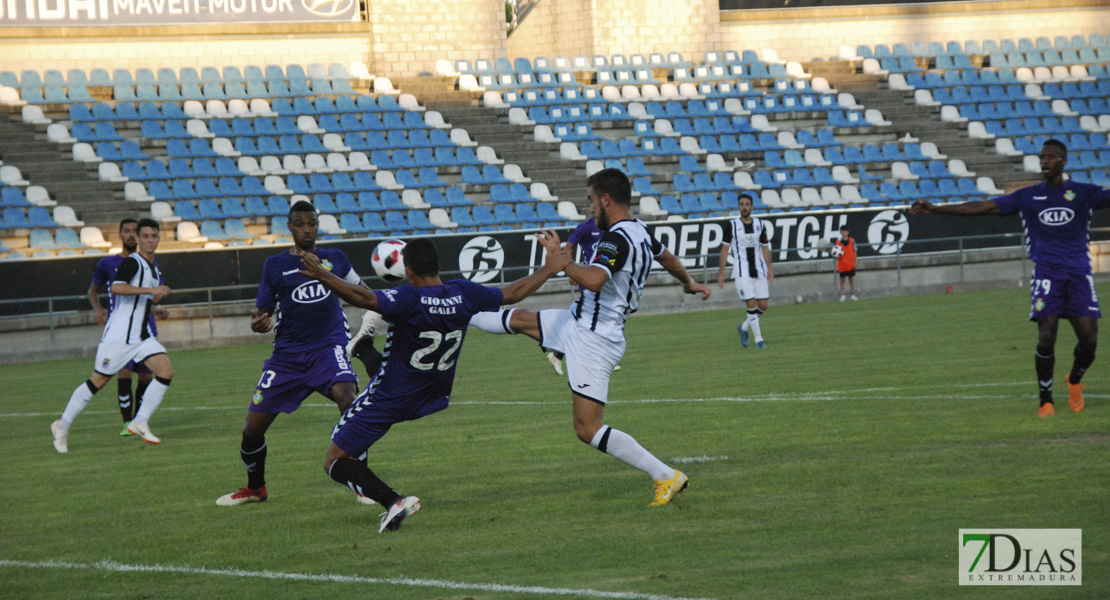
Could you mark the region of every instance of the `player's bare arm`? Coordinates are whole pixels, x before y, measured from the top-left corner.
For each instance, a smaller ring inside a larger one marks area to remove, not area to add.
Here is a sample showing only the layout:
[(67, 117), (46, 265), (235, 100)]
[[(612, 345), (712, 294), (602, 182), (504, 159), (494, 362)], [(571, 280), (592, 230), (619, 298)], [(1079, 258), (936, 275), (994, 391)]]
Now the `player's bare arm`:
[(998, 215), (1000, 212), (996, 202), (992, 199), (940, 205), (935, 205), (926, 200), (917, 200), (910, 206), (910, 214), (941, 214), (963, 216)]
[(91, 283), (87, 293), (91, 309), (94, 311), (95, 318), (98, 324), (102, 326), (107, 322), (108, 312), (100, 305), (99, 294), (99, 286), (94, 283)]
[(769, 246), (763, 246), (762, 249), (767, 268), (767, 281), (771, 283), (774, 279), (772, 263), (771, 251)]
[(111, 287), (112, 293), (116, 295), (140, 295), (149, 294), (153, 296), (155, 302), (159, 302), (171, 293), (171, 289), (164, 284), (151, 288), (134, 286), (128, 283), (116, 281)]
[(300, 273), (305, 276), (319, 281), (326, 287), (333, 291), (341, 298), (354, 306), (374, 310), (378, 308), (377, 297), (368, 287), (361, 283), (357, 285), (345, 281), (323, 268), (319, 258), (314, 254), (305, 252), (301, 254), (301, 261), (303, 268)]
[(725, 285), (726, 277), (725, 273), (727, 265), (727, 261), (730, 245), (725, 244), (721, 247), (719, 263), (718, 284), (720, 289), (724, 289)]
[(501, 288), (503, 296), (502, 305), (515, 304), (535, 292), (548, 279), (566, 268), (571, 262), (569, 256), (561, 250), (559, 238), (557, 232), (545, 229), (535, 235), (545, 250), (545, 257), (543, 266), (528, 276), (513, 282)]
[(668, 250), (664, 250), (662, 254), (656, 257), (656, 261), (670, 274), (678, 280), (683, 286), (684, 293), (695, 295), (700, 294), (703, 301), (708, 299), (712, 293), (707, 286), (695, 282), (686, 270), (679, 259)]

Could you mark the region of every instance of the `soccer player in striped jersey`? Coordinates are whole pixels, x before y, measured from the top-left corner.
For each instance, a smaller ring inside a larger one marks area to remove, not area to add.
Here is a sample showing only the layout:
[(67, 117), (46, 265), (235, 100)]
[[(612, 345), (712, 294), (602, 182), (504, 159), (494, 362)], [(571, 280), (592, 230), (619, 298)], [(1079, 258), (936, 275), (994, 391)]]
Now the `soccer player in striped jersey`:
[(605, 169), (590, 176), (587, 181), (591, 215), (603, 233), (592, 257), (586, 264), (571, 263), (564, 269), (567, 276), (582, 288), (582, 294), (570, 309), (554, 309), (535, 312), (522, 309), (479, 314), (472, 320), (471, 324), (493, 334), (523, 334), (539, 341), (541, 345), (565, 354), (576, 434), (581, 441), (650, 475), (655, 482), (653, 506), (665, 505), (688, 486), (688, 477), (664, 463), (644, 448), (630, 435), (604, 424), (604, 409), (608, 400), (609, 379), (624, 353), (626, 344), (623, 332), (627, 316), (636, 310), (654, 259), (683, 285), (685, 293), (709, 297), (710, 290), (692, 279), (678, 259), (650, 235), (644, 223), (631, 215), (631, 185), (626, 175), (618, 169)]
[(247, 471), (247, 486), (221, 497), (215, 502), (222, 507), (265, 501), (268, 497), (265, 476), (267, 452), (265, 434), (280, 413), (293, 413), (315, 391), (336, 403), (341, 413), (345, 412), (357, 396), (358, 379), (347, 356), (348, 324), (338, 297), (314, 280), (300, 273), (302, 255), (316, 256), (325, 269), (352, 285), (365, 287), (344, 253), (337, 249), (316, 247), (319, 224), (314, 205), (300, 200), (289, 209), (289, 227), (294, 243), (294, 248), (268, 258), (264, 264), (255, 307), (252, 311), (251, 330), (257, 333), (266, 333), (276, 328), (272, 356), (265, 362), (243, 425), (240, 456)]
[(51, 425), (55, 449), (61, 453), (68, 452), (68, 432), (74, 420), (85, 408), (93, 396), (123, 367), (131, 361), (145, 362), (156, 376), (144, 393), (142, 406), (128, 426), (128, 430), (148, 443), (157, 444), (161, 441), (149, 429), (149, 419), (162, 401), (173, 377), (172, 366), (166, 351), (151, 331), (150, 316), (155, 303), (170, 295), (171, 289), (164, 284), (160, 270), (154, 258), (159, 241), (159, 223), (152, 219), (141, 219), (138, 224), (138, 251), (122, 261), (116, 271), (110, 288), (116, 302), (106, 324), (98, 349), (93, 373), (88, 380), (75, 389), (61, 418)]
[(743, 347), (749, 347), (749, 334), (754, 334), (756, 347), (762, 349), (766, 347), (761, 331), (760, 316), (768, 310), (769, 294), (769, 284), (774, 279), (767, 225), (763, 220), (752, 216), (753, 202), (751, 193), (744, 193), (739, 199), (740, 216), (730, 221), (725, 229), (720, 252), (718, 286), (724, 289), (727, 260), (730, 256), (733, 264), (732, 274), (739, 296), (746, 304), (747, 316), (744, 322), (737, 327)]
[(1039, 156), (1043, 182), (997, 198), (936, 206), (925, 200), (914, 201), (910, 214), (939, 214), (964, 216), (1021, 214), (1029, 256), (1035, 265), (1031, 283), (1031, 310), (1029, 319), (1037, 323), (1038, 335), (1035, 353), (1035, 368), (1039, 383), (1040, 417), (1054, 417), (1053, 383), (1055, 362), (1054, 351), (1060, 317), (1070, 321), (1077, 338), (1071, 370), (1066, 377), (1070, 410), (1080, 413), (1085, 407), (1082, 378), (1093, 362), (1097, 345), (1098, 323), (1101, 313), (1094, 285), (1089, 247), (1090, 220), (1094, 210), (1110, 207), (1110, 190), (1064, 178), (1064, 169), (1067, 163), (1067, 146), (1058, 140), (1050, 139), (1043, 143)]
[[(101, 306), (99, 296), (101, 289), (112, 282), (116, 271), (122, 261), (137, 250), (138, 238), (138, 221), (133, 218), (126, 218), (120, 221), (119, 230), (122, 249), (120, 253), (105, 257), (97, 263), (88, 292), (88, 298), (98, 324), (104, 327), (115, 303), (115, 296), (110, 296), (108, 309)], [(137, 364), (132, 361), (117, 373), (118, 403), (125, 427), (119, 435), (124, 436), (132, 435), (126, 428), (139, 408), (141, 398), (149, 384), (153, 379), (153, 372), (141, 363)], [(169, 311), (157, 305), (152, 312), (150, 323), (151, 334), (157, 336), (156, 318), (164, 318)], [(132, 371), (138, 374), (139, 384), (132, 395), (131, 379)]]
[(372, 291), (345, 281), (323, 267), (318, 257), (308, 254), (302, 256), (303, 275), (314, 278), (353, 305), (378, 312), (389, 323), (382, 367), (378, 375), (335, 426), (323, 465), (324, 469), (333, 480), (376, 501), (387, 509), (380, 522), (379, 532), (398, 529), (406, 518), (421, 509), (418, 497), (399, 494), (372, 472), (364, 462), (357, 460), (395, 424), (423, 417), (448, 408), (458, 358), (471, 315), (523, 300), (571, 261), (560, 249), (558, 234), (545, 230), (537, 237), (546, 250), (544, 265), (532, 274), (500, 288), (487, 287), (462, 279), (442, 282), (439, 275), (439, 261), (434, 242), (425, 238), (416, 239), (406, 244), (403, 253), (408, 284), (389, 289)]

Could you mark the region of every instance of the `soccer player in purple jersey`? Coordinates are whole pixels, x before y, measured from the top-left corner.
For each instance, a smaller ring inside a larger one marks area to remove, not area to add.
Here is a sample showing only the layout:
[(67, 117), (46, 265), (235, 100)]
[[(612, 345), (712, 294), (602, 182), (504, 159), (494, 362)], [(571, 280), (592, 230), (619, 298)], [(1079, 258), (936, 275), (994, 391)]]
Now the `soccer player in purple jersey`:
[[(97, 263), (88, 292), (90, 306), (94, 312), (97, 323), (102, 326), (106, 324), (111, 311), (115, 303), (115, 296), (110, 297), (108, 310), (101, 306), (99, 295), (102, 288), (112, 281), (121, 262), (137, 250), (138, 238), (138, 220), (131, 218), (126, 218), (120, 221), (119, 227), (122, 249), (120, 253), (103, 258)], [(136, 365), (132, 361), (117, 373), (118, 404), (125, 426), (121, 432), (120, 436), (130, 436), (127, 426), (140, 408), (142, 396), (153, 378), (153, 372), (142, 363)], [(149, 323), (152, 336), (157, 336), (156, 318), (165, 318), (168, 312), (164, 307), (154, 306)], [(131, 377), (133, 371), (139, 374), (139, 383), (132, 396)]]
[(336, 403), (341, 413), (346, 411), (357, 395), (357, 377), (344, 350), (348, 340), (348, 324), (338, 298), (318, 282), (300, 273), (302, 255), (315, 256), (323, 269), (356, 286), (364, 286), (342, 250), (316, 247), (319, 224), (315, 208), (308, 202), (300, 201), (291, 206), (288, 224), (295, 246), (283, 253), (269, 257), (265, 262), (251, 321), (251, 331), (265, 334), (276, 327), (273, 355), (265, 362), (248, 411), (242, 434), (241, 457), (248, 476), (247, 486), (219, 498), (217, 505), (232, 506), (266, 500), (265, 464), (267, 452), (265, 434), (279, 413), (292, 413), (315, 391)]
[(1089, 228), (1092, 211), (1110, 206), (1110, 190), (1065, 179), (1063, 174), (1067, 161), (1067, 146), (1054, 138), (1044, 143), (1039, 155), (1043, 182), (998, 198), (948, 205), (934, 205), (926, 201), (917, 201), (911, 206), (910, 213), (943, 214), (964, 216), (1021, 214), (1030, 256), (1035, 265), (1031, 286), (1031, 320), (1038, 324), (1038, 337), (1035, 358), (1040, 400), (1039, 417), (1049, 417), (1055, 414), (1052, 391), (1058, 321), (1062, 317), (1070, 322), (1078, 339), (1071, 370), (1066, 377), (1071, 411), (1080, 412), (1084, 407), (1082, 378), (1095, 358), (1098, 323), (1101, 314), (1095, 290), (1089, 251)]
[(317, 257), (307, 254), (302, 257), (304, 275), (314, 278), (351, 304), (378, 312), (388, 324), (383, 365), (378, 375), (335, 426), (323, 466), (330, 478), (388, 508), (381, 518), (379, 532), (399, 529), (405, 518), (421, 509), (420, 499), (396, 492), (355, 457), (361, 456), (395, 424), (423, 417), (448, 408), (458, 357), (472, 315), (518, 302), (537, 290), (549, 278), (563, 269), (570, 259), (561, 251), (557, 233), (545, 230), (536, 236), (546, 251), (544, 265), (532, 274), (500, 288), (487, 287), (465, 280), (441, 281), (439, 274), (439, 260), (434, 243), (423, 237), (406, 244), (403, 253), (408, 284), (389, 289), (371, 291), (347, 282), (325, 268)]

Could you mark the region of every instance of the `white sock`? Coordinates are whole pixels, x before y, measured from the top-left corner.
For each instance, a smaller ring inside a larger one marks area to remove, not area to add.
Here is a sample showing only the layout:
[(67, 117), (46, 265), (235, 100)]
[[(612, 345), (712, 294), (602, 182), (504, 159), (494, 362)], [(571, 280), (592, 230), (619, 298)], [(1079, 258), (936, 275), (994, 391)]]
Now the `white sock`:
[(750, 329), (749, 321), (746, 319), (741, 325), (741, 329), (746, 332), (751, 330)]
[(133, 421), (139, 423), (148, 423), (151, 416), (155, 410), (159, 407), (169, 386), (167, 383), (163, 383), (159, 378), (155, 378), (149, 385), (143, 395), (141, 406)]
[(621, 461), (648, 474), (655, 480), (666, 480), (674, 477), (674, 470), (645, 449), (632, 437), (625, 433), (607, 426), (602, 426), (591, 440), (591, 445)]
[(752, 312), (748, 314), (746, 323), (754, 335), (756, 342), (763, 340), (761, 333), (759, 312)]
[(77, 417), (87, 406), (96, 392), (92, 388), (90, 383), (87, 381), (78, 386), (73, 392), (69, 401), (61, 417), (60, 427), (67, 431)]
[(500, 309), (502, 310), (483, 312), (473, 315), (469, 323), (469, 326), (478, 328), (488, 333), (495, 334), (515, 334), (509, 325), (512, 314), (516, 309)]

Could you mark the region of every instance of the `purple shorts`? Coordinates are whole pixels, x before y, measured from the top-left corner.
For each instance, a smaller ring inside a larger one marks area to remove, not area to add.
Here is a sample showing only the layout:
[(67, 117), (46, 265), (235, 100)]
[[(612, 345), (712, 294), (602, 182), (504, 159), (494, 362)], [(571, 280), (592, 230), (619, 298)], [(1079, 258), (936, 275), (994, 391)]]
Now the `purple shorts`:
[(154, 374), (145, 364), (145, 362), (136, 363), (132, 360), (127, 363), (123, 368), (137, 374)]
[(426, 405), (417, 410), (386, 402), (374, 402), (369, 398), (373, 387), (369, 386), (359, 394), (350, 408), (333, 428), (332, 442), (346, 454), (351, 457), (359, 457), (388, 432), (392, 425), (410, 420), (415, 420), (447, 407), (445, 403), (441, 407), (438, 403), (433, 407)]
[(296, 354), (275, 354), (264, 363), (262, 375), (255, 390), (252, 402), (248, 407), (248, 411), (270, 414), (294, 412), (313, 391), (328, 397), (333, 384), (341, 382), (358, 382), (357, 376), (352, 369), (343, 346), (335, 345), (311, 352)]
[(1043, 316), (1074, 317), (1086, 317), (1101, 318), (1101, 313), (1094, 285), (1093, 277), (1089, 274), (1079, 274), (1056, 270), (1043, 266), (1036, 266), (1034, 271), (1031, 287), (1031, 309), (1030, 320), (1035, 320)]

